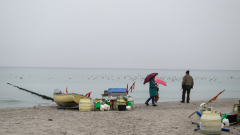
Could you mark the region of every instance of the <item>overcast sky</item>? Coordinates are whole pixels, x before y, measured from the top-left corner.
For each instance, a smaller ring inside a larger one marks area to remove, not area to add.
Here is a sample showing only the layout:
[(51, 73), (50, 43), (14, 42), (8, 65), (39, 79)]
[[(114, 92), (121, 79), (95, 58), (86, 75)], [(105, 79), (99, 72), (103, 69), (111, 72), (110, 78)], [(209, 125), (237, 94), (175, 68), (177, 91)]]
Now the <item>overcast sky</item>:
[(35, 67), (62, 67), (85, 68), (119, 68), (176, 69), (202, 69), (225, 70), (240, 70), (240, 64), (239, 60), (240, 56), (240, 0), (126, 0), (0, 0), (0, 66)]

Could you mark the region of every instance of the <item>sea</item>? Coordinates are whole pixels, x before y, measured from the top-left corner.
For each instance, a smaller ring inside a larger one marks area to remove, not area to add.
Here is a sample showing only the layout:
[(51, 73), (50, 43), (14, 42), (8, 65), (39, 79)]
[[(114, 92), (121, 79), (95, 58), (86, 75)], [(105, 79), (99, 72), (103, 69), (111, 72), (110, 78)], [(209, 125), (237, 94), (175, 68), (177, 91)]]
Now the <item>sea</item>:
[[(134, 103), (144, 103), (149, 97), (149, 84), (143, 84), (145, 77), (151, 73), (158, 73), (157, 78), (164, 80), (167, 84), (167, 86), (159, 85), (159, 102), (177, 101), (181, 101), (182, 92), (181, 85), (183, 76), (185, 75), (186, 70), (174, 69), (122, 69), (100, 68), (102, 69), (94, 68), (54, 68), (6, 67), (0, 67), (0, 108), (32, 107), (35, 106), (49, 106), (56, 105), (55, 101), (45, 99), (34, 94), (18, 89), (17, 86), (46, 96), (53, 97), (53, 93), (55, 89), (60, 90), (65, 93), (67, 88), (68, 93), (76, 93), (84, 95), (91, 92), (92, 101), (97, 98), (103, 98), (101, 94), (104, 94), (104, 90), (108, 90), (110, 88), (126, 88), (126, 87), (130, 88), (135, 81), (135, 89), (129, 91), (128, 96), (132, 96), (134, 100)], [(216, 99), (240, 98), (240, 70), (190, 70), (190, 74), (194, 79), (194, 86), (191, 91), (190, 100), (203, 100), (208, 101), (224, 89), (225, 91)], [(109, 97), (104, 97), (106, 100)]]

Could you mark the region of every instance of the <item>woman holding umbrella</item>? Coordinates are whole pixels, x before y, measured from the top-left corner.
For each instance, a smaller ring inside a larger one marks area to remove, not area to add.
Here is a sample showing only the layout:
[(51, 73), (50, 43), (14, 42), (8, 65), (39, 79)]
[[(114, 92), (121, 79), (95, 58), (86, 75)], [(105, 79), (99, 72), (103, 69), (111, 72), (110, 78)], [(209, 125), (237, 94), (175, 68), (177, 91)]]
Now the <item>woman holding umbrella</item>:
[(150, 96), (145, 103), (148, 107), (149, 106), (148, 102), (151, 100), (152, 100), (152, 104), (153, 106), (157, 106), (154, 102), (154, 97), (157, 96), (157, 84), (155, 82), (155, 76), (159, 73), (153, 73), (149, 75), (145, 78), (144, 84), (148, 82), (149, 82), (149, 92)]

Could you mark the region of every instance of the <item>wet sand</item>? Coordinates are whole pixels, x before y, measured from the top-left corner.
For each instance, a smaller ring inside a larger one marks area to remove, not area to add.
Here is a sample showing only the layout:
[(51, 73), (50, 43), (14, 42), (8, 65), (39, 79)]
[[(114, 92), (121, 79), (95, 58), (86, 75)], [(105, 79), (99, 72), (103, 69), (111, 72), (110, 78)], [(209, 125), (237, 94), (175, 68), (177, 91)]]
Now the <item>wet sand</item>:
[[(57, 109), (59, 106), (43, 106), (23, 108), (8, 108), (0, 109), (0, 135), (29, 135), (27, 134), (35, 135), (47, 135), (51, 134), (56, 135), (79, 135), (83, 134), (85, 135), (94, 134), (98, 135), (111, 134), (147, 135), (151, 134), (158, 135), (193, 135), (201, 135), (200, 131), (193, 131), (198, 125), (192, 124), (188, 116), (198, 109), (199, 105), (208, 101), (192, 101), (188, 104), (174, 101), (175, 102), (158, 102), (156, 107), (152, 106), (147, 106), (144, 104), (135, 104), (135, 108), (130, 111), (118, 111), (114, 110), (108, 111), (102, 111), (80, 112), (76, 109), (65, 109), (67, 110)], [(239, 99), (218, 99), (208, 105), (214, 108), (214, 110), (222, 112), (231, 112), (233, 109), (233, 105), (239, 103)], [(221, 131), (221, 135), (227, 135), (231, 134), (236, 135), (240, 135), (240, 124), (224, 127), (230, 129), (230, 132)], [(196, 121), (197, 116), (194, 115), (191, 120)]]

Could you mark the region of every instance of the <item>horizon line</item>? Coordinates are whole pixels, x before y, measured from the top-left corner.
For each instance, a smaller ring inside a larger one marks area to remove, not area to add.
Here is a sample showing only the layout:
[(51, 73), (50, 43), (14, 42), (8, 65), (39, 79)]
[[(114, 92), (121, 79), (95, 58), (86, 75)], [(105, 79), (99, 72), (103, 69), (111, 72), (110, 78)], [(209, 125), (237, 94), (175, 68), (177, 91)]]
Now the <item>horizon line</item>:
[[(0, 66), (0, 68), (57, 68), (62, 69), (60, 68), (65, 69), (63, 68), (68, 69), (123, 69), (138, 70), (215, 70), (222, 71), (226, 71), (226, 70), (226, 69), (162, 69), (158, 68), (160, 69), (156, 68), (155, 69), (153, 68), (148, 68), (150, 69), (144, 68), (98, 68), (82, 67), (31, 67), (15, 66)], [(240, 70), (228, 69), (227, 70), (229, 71), (238, 71)]]

